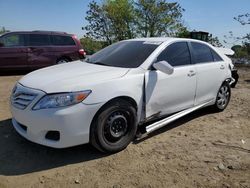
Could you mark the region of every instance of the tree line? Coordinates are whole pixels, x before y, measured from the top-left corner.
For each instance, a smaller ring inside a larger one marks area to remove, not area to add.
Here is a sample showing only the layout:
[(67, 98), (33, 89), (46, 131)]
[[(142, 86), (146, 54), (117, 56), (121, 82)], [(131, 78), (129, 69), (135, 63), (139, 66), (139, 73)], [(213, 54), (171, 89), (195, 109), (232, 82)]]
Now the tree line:
[(137, 37), (146, 37), (169, 36), (174, 35), (179, 32), (185, 28), (183, 24), (182, 15), (183, 11), (186, 11), (177, 3), (169, 3), (165, 0), (139, 0), (135, 1), (129, 0), (107, 0), (100, 4), (94, 1), (90, 2), (88, 6), (89, 10), (87, 11), (87, 15), (85, 19), (88, 21), (88, 25), (82, 28), (86, 31), (86, 36), (88, 36), (97, 39), (103, 40), (110, 44), (114, 41), (117, 41)]
[[(178, 2), (169, 2), (166, 0), (108, 0), (98, 3), (94, 0), (89, 3), (86, 17), (87, 25), (81, 28), (85, 31), (85, 34), (81, 41), (88, 53), (91, 54), (110, 44), (117, 41), (138, 37), (157, 37), (172, 36), (190, 38), (190, 32), (185, 25), (183, 18), (183, 14), (185, 10)], [(242, 37), (234, 37), (231, 31), (229, 36), (224, 35), (224, 42), (229, 43), (228, 41), (233, 40), (232, 45), (233, 45), (232, 49), (236, 52), (234, 56), (239, 58), (246, 57), (250, 58), (250, 33), (249, 33)], [(247, 14), (239, 15), (233, 19), (237, 21), (242, 25), (250, 25), (250, 13), (245, 13)], [(208, 37), (208, 42), (217, 47), (223, 47), (222, 43), (219, 41), (218, 37), (215, 37), (210, 34)], [(234, 45), (235, 42), (239, 43), (240, 40), (242, 44), (238, 45)]]
[(10, 31), (5, 29), (5, 27), (0, 27), (0, 35), (6, 33), (6, 32), (10, 32)]
[[(84, 37), (80, 39), (82, 44), (89, 54), (91, 54), (99, 50), (108, 45), (121, 40), (139, 37), (160, 37), (169, 36), (189, 38), (190, 36), (190, 30), (187, 28), (183, 19), (183, 14), (185, 10), (178, 2), (169, 2), (166, 0), (106, 0), (98, 3), (94, 0), (88, 4), (88, 8), (85, 19), (88, 23), (82, 28), (85, 33)], [(227, 43), (233, 45), (232, 49), (236, 52), (234, 57), (241, 58), (246, 57), (250, 59), (250, 33), (248, 33), (244, 36), (241, 37), (237, 36), (235, 37), (232, 32), (229, 32), (229, 36), (225, 35), (224, 43)], [(240, 24), (244, 26), (250, 24), (250, 13), (239, 15), (233, 18), (235, 20)], [(215, 37), (210, 34), (208, 37), (208, 42), (215, 46), (219, 47), (223, 46), (217, 37)], [(0, 27), (0, 34), (10, 32), (3, 27)]]
[(90, 49), (92, 51), (100, 46), (112, 44), (113, 42), (138, 37), (148, 37), (171, 36), (185, 36), (188, 31), (184, 24), (182, 17), (185, 10), (176, 2), (168, 2), (165, 0), (107, 0), (100, 3), (94, 1), (90, 2), (88, 6), (87, 16), (85, 18), (88, 24), (82, 28), (86, 33), (82, 41), (83, 42), (89, 43), (89, 41), (101, 41), (101, 43), (94, 42)]
[[(231, 48), (235, 51), (235, 57), (238, 58), (245, 58), (250, 59), (250, 32), (245, 35), (246, 36), (240, 37), (234, 37), (232, 31), (230, 34), (231, 39), (238, 41), (241, 41), (241, 45), (235, 45)], [(240, 23), (240, 24), (244, 26), (246, 25), (250, 25), (250, 14), (249, 13), (243, 14), (233, 18)]]

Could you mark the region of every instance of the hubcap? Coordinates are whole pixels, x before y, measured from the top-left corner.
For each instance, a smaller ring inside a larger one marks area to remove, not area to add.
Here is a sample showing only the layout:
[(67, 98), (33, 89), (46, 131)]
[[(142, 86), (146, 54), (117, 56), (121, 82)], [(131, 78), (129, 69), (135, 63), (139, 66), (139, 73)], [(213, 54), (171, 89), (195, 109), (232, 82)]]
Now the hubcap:
[(219, 91), (217, 101), (217, 106), (221, 109), (222, 109), (227, 105), (229, 97), (229, 90), (227, 86), (222, 86)]
[(122, 112), (114, 112), (110, 115), (106, 121), (104, 131), (104, 135), (107, 141), (112, 142), (112, 143), (116, 142), (122, 138), (127, 132), (128, 128), (128, 122), (125, 113), (121, 111)]
[(110, 132), (113, 137), (118, 138), (122, 136), (123, 136), (126, 131), (127, 127), (127, 121), (125, 117), (121, 115), (117, 115), (117, 116), (112, 117), (110, 121), (108, 122), (110, 127)]

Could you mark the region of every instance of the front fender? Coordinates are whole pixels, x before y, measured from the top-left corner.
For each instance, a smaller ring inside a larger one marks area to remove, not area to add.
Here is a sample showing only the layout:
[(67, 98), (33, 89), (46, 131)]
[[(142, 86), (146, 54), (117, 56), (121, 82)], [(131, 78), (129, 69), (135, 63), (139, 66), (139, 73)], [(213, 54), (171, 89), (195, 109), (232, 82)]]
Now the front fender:
[(114, 79), (100, 83), (94, 85), (88, 88), (92, 90), (92, 93), (84, 100), (84, 104), (94, 104), (99, 103), (106, 102), (113, 98), (121, 96), (128, 96), (132, 98), (137, 102), (141, 99), (143, 91), (143, 86), (144, 74), (141, 74), (137, 75), (132, 75), (126, 76), (116, 79)]
[(141, 73), (139, 74), (131, 75), (127, 75), (123, 77), (116, 79), (114, 79), (100, 83), (91, 86), (92, 93), (83, 101), (83, 103), (88, 105), (100, 103), (104, 103), (104, 104), (113, 99), (119, 97), (129, 97), (133, 99), (137, 104), (138, 112), (138, 119), (140, 119), (140, 117), (142, 110), (144, 86), (144, 75), (145, 74)]

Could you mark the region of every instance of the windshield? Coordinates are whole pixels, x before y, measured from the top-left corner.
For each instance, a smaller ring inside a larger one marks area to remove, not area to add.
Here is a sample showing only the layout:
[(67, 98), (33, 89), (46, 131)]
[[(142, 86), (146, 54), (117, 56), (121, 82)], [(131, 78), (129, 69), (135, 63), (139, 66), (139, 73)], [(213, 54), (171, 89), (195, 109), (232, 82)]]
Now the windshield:
[(105, 48), (94, 54), (88, 58), (86, 60), (87, 63), (92, 63), (102, 65), (118, 67), (129, 68), (135, 68), (140, 66), (154, 50), (158, 47), (160, 43), (158, 42), (133, 41), (123, 41), (116, 43)]

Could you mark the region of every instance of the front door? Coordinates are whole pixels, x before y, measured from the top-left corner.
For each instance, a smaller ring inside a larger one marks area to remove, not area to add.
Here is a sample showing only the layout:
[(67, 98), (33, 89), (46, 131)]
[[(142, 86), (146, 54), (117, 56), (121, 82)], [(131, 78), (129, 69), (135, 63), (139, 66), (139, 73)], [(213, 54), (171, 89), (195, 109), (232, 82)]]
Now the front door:
[(12, 33), (14, 34), (8, 34), (1, 37), (0, 40), (1, 45), (0, 50), (0, 68), (27, 68), (27, 47), (25, 46), (25, 42), (24, 35), (20, 34), (16, 34)]
[(30, 68), (35, 69), (44, 67), (49, 66), (55, 64), (55, 55), (51, 54), (50, 52), (52, 48), (50, 40), (50, 36), (46, 34), (29, 34), (28, 50), (28, 64)]
[(169, 75), (158, 70), (150, 70), (146, 73), (145, 77), (146, 105), (146, 119), (154, 116), (159, 116), (171, 114), (194, 106), (194, 102), (196, 86), (196, 72), (195, 65), (192, 64), (188, 45), (186, 42), (177, 42), (170, 45), (158, 56), (157, 61), (166, 61), (174, 67), (174, 72)]

